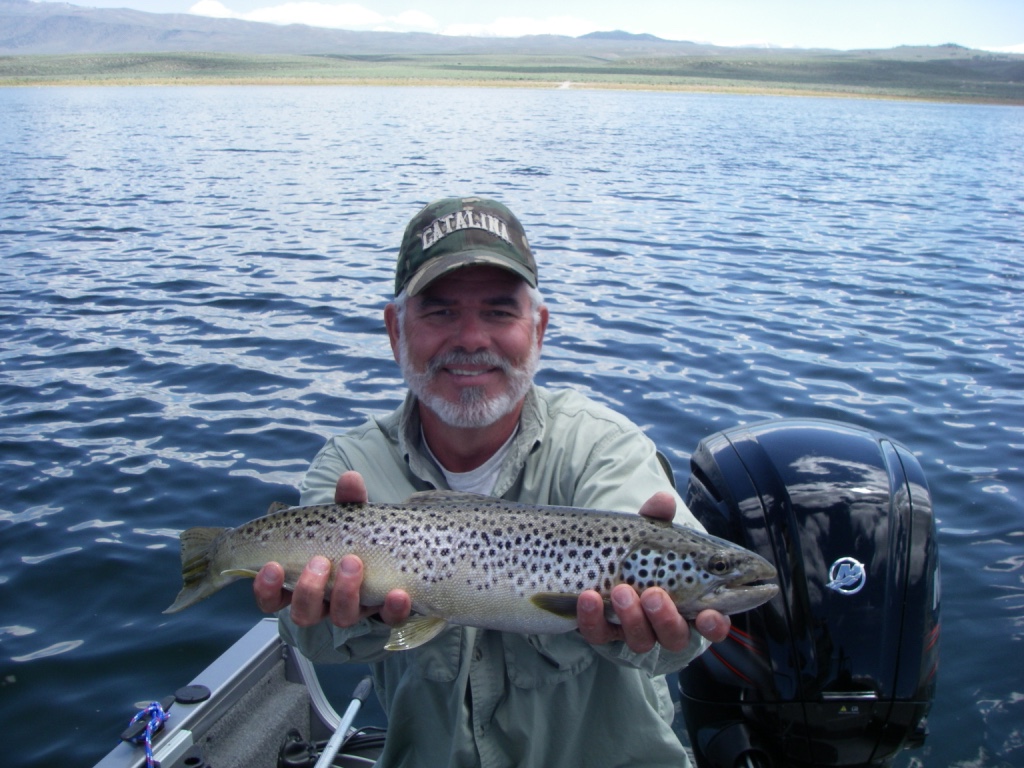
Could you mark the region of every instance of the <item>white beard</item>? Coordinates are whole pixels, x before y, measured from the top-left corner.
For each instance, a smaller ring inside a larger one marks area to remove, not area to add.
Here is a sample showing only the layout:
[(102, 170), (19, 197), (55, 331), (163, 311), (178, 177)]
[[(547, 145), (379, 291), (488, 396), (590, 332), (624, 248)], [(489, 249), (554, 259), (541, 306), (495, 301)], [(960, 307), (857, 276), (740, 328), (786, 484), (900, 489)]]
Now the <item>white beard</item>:
[[(456, 350), (430, 360), (422, 372), (413, 369), (405, 336), (402, 332), (399, 342), (399, 364), (410, 391), (447, 425), (460, 428), (480, 428), (489, 426), (514, 410), (529, 390), (539, 365), (540, 352), (534, 331), (529, 357), (518, 368), (505, 359), (491, 352), (468, 353)], [(476, 365), (498, 368), (505, 372), (508, 379), (508, 388), (498, 395), (488, 398), (483, 387), (470, 387), (462, 389), (459, 403), (453, 403), (430, 391), (430, 385), (440, 370), (445, 367), (475, 366)]]

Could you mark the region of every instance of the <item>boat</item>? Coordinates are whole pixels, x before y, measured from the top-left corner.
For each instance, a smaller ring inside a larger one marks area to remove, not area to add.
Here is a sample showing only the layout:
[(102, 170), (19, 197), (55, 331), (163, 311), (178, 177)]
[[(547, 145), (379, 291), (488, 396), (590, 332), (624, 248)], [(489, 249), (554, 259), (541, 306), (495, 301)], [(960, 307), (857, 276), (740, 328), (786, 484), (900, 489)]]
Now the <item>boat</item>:
[[(710, 533), (740, 544), (769, 558), (779, 570), (780, 595), (761, 607), (733, 617), (733, 631), (678, 674), (679, 733), (697, 768), (764, 768), (831, 766), (846, 768), (886, 768), (903, 750), (923, 745), (937, 674), (940, 625), (939, 567), (932, 502), (923, 471), (911, 450), (879, 433), (841, 422), (786, 418), (722, 431), (702, 440), (692, 456), (685, 502)], [(360, 729), (353, 723), (371, 687), (367, 677), (357, 686), (344, 713), (339, 715), (325, 695), (313, 665), (279, 638), (276, 618), (261, 621), (174, 696), (143, 711), (97, 768), (140, 768), (147, 764), (146, 732), (165, 716), (158, 732), (149, 734), (151, 760), (164, 768), (315, 768), (371, 766), (383, 747), (384, 730)]]
[[(356, 728), (352, 721), (371, 690), (370, 677), (362, 679), (345, 711), (341, 715), (328, 700), (312, 663), (280, 639), (277, 618), (262, 619), (192, 680), (170, 696), (139, 711), (145, 715), (121, 734), (122, 741), (96, 764), (96, 768), (142, 768), (147, 765), (143, 727), (153, 719), (154, 704), (167, 718), (151, 738), (152, 761), (164, 768), (275, 768), (280, 765), (296, 768), (318, 765), (319, 758), (331, 748), (332, 760), (323, 764), (357, 768), (372, 766), (384, 741), (381, 732)], [(338, 744), (329, 743), (338, 735)]]

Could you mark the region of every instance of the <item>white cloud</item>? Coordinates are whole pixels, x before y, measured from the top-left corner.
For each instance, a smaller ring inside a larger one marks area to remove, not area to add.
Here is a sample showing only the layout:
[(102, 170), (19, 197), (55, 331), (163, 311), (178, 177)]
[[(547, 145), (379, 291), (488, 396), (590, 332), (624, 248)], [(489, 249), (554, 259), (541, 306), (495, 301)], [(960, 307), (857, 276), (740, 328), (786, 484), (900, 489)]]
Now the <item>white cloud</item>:
[(1015, 45), (1000, 47), (982, 48), (982, 50), (986, 50), (994, 52), (1024, 54), (1024, 43)]
[(408, 11), (393, 17), (388, 17), (355, 3), (337, 3), (310, 1), (280, 3), (244, 13), (235, 12), (218, 0), (199, 0), (189, 9), (188, 13), (217, 18), (231, 18), (282, 25), (293, 24), (302, 24), (319, 27), (360, 30), (401, 31), (436, 31), (439, 25), (433, 18), (422, 12)]
[(238, 15), (231, 11), (218, 0), (200, 0), (196, 4), (189, 8), (188, 13), (215, 18), (238, 18)]

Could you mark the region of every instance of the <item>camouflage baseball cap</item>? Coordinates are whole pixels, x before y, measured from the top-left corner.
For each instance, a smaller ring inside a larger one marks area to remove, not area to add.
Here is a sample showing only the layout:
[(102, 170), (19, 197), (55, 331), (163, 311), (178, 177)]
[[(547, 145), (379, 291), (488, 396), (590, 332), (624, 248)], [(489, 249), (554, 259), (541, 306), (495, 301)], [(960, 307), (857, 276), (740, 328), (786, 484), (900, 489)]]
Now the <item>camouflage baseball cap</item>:
[(537, 270), (535, 261), (521, 224), (508, 208), (496, 201), (478, 197), (458, 197), (438, 200), (429, 204), (413, 217), (405, 231), (396, 266), (395, 291), (396, 296), (405, 289), (409, 295), (417, 295), (432, 281), (453, 270), (470, 265), (491, 265), (503, 268), (521, 276), (532, 288), (537, 286)]

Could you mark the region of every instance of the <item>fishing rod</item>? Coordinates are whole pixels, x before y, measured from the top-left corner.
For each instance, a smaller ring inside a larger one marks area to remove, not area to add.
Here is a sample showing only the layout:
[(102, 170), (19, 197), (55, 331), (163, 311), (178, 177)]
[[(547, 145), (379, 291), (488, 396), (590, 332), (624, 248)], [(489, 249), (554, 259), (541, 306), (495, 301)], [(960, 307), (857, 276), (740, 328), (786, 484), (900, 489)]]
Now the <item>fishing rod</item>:
[(367, 676), (361, 680), (353, 692), (352, 699), (340, 721), (339, 725), (327, 744), (313, 768), (330, 768), (339, 750), (343, 744), (350, 728), (361, 706), (372, 690), (373, 685), (371, 676)]

